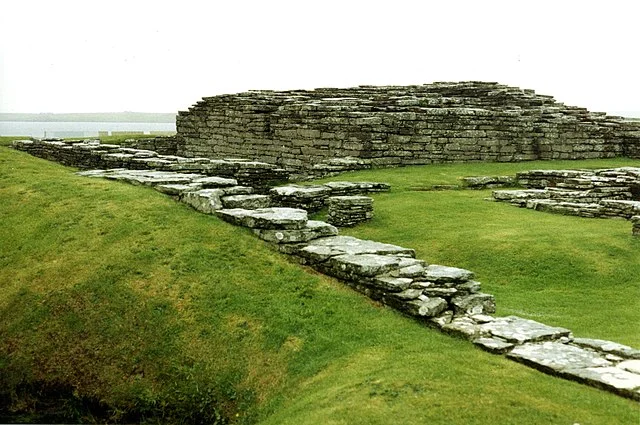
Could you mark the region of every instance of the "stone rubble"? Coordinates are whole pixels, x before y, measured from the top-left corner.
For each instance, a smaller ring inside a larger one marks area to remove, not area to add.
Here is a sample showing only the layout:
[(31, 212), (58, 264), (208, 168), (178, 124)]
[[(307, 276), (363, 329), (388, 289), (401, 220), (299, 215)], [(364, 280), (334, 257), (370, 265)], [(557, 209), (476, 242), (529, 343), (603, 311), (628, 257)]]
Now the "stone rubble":
[(373, 218), (373, 199), (365, 196), (333, 196), (328, 198), (328, 212), (327, 221), (332, 224), (338, 227), (350, 227)]
[(518, 183), (526, 188), (522, 190), (497, 190), (493, 192), (493, 199), (519, 206), (539, 211), (593, 218), (617, 218), (630, 219), (634, 216), (640, 215), (640, 167), (621, 167), (612, 169), (586, 170), (534, 170), (518, 173), (517, 178)]
[(480, 348), (496, 354), (505, 354), (509, 358), (548, 373), (596, 387), (636, 400), (640, 400), (640, 350), (609, 341), (574, 337), (569, 330), (514, 316), (493, 318), (496, 309), (494, 296), (480, 292), (481, 286), (471, 271), (449, 266), (429, 264), (415, 257), (415, 250), (390, 244), (339, 235), (337, 228), (328, 223), (308, 220), (307, 210), (287, 207), (229, 208), (224, 206), (245, 202), (246, 207), (260, 206), (260, 202), (270, 197), (255, 197), (252, 187), (236, 185), (242, 181), (209, 179), (203, 174), (159, 171), (118, 169), (87, 171), (77, 173), (89, 177), (101, 177), (151, 186), (180, 200), (205, 213), (213, 214), (230, 223), (249, 228), (260, 238), (273, 244), (276, 249), (325, 274), (338, 278), (356, 290), (444, 332), (470, 340)]

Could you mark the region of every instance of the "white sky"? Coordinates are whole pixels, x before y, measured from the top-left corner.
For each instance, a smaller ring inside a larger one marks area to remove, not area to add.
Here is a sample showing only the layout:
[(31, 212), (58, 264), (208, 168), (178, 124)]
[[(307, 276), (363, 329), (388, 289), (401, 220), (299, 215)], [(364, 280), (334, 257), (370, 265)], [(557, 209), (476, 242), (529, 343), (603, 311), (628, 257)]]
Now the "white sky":
[(210, 0), (140, 1), (0, 0), (0, 112), (96, 112), (119, 111), (171, 112), (186, 109), (202, 97), (255, 89), (288, 89), (369, 84), (421, 84), (436, 81), (485, 80), (529, 88), (568, 104), (611, 113), (633, 112), (640, 117), (640, 0), (536, 0), (350, 1)]

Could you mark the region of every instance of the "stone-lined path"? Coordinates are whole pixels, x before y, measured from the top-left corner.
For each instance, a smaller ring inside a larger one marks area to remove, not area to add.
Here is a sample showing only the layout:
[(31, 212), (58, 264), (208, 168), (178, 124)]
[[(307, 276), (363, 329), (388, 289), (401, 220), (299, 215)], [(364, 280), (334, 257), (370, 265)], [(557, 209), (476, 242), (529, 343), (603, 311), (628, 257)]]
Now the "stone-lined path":
[[(256, 195), (252, 187), (238, 184), (238, 180), (228, 176), (220, 177), (202, 174), (170, 171), (120, 169), (83, 171), (78, 174), (90, 177), (101, 177), (151, 186), (180, 200), (205, 213), (213, 214), (233, 224), (249, 228), (260, 238), (272, 244), (281, 252), (325, 274), (335, 277), (368, 296), (445, 332), (466, 338), (487, 351), (500, 354), (544, 372), (597, 387), (631, 399), (640, 400), (640, 350), (609, 341), (573, 337), (571, 331), (515, 316), (494, 317), (495, 301), (493, 296), (480, 292), (481, 284), (474, 280), (474, 273), (463, 269), (440, 265), (431, 265), (415, 257), (415, 251), (409, 248), (346, 236), (340, 236), (337, 228), (327, 223), (307, 219), (307, 210), (280, 205), (282, 193), (296, 193), (296, 198), (305, 199), (301, 188), (274, 190), (262, 195)], [(369, 182), (359, 183), (340, 182), (326, 185), (322, 189), (308, 190), (326, 198), (331, 195), (358, 194), (389, 189), (387, 185)], [(16, 142), (16, 147), (25, 147)]]

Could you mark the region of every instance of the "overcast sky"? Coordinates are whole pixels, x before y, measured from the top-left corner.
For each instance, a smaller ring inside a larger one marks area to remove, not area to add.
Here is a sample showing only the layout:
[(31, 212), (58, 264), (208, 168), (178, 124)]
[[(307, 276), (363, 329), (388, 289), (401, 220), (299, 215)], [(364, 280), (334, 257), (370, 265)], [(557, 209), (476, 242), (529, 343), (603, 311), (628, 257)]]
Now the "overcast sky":
[(115, 111), (172, 112), (185, 109), (204, 96), (258, 89), (284, 89), (355, 86), (362, 84), (421, 84), (436, 81), (484, 80), (533, 89), (565, 103), (611, 113), (633, 112), (640, 117), (640, 0), (430, 1), (352, 1), (348, 0), (296, 1), (214, 1), (138, 1), (0, 0), (0, 112), (110, 112)]

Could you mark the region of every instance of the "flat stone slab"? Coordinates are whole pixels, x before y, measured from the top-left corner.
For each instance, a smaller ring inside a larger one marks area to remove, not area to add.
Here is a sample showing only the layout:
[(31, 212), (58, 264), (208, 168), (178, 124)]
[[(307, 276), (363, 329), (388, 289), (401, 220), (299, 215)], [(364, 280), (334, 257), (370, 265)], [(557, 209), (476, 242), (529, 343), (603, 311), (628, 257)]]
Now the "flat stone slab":
[(479, 338), (475, 340), (474, 339), (473, 343), (483, 349), (489, 352), (497, 354), (503, 354), (507, 352), (512, 349), (515, 345), (496, 338)]
[(624, 368), (623, 362), (616, 366), (597, 352), (566, 344), (548, 341), (541, 343), (528, 343), (514, 348), (507, 357), (552, 375), (556, 375), (607, 390), (629, 398), (640, 400), (640, 374), (634, 372)]
[(565, 370), (562, 374), (565, 378), (573, 380), (616, 393), (622, 396), (636, 400), (640, 400), (640, 375), (622, 369), (618, 367), (587, 367), (589, 368)]
[[(370, 282), (368, 286), (387, 292), (395, 293), (399, 293), (408, 289), (413, 281), (412, 279), (408, 278), (397, 277), (387, 276), (378, 276)], [(420, 295), (422, 292), (422, 290), (418, 290)]]
[(317, 239), (310, 242), (309, 245), (303, 248), (299, 251), (299, 255), (312, 261), (319, 262), (325, 261), (334, 256), (347, 254), (352, 255), (367, 254), (388, 255), (394, 255), (413, 258), (416, 255), (414, 250), (390, 244), (381, 243), (376, 241), (364, 240), (348, 236), (337, 236), (333, 237)]
[(226, 178), (214, 176), (204, 177), (193, 180), (193, 184), (194, 183), (200, 184), (203, 188), (217, 188), (224, 187), (237, 186), (238, 184), (237, 180), (232, 178)]
[(409, 314), (415, 316), (427, 318), (433, 318), (446, 310), (448, 305), (447, 301), (441, 298), (421, 296), (417, 299), (408, 301), (399, 309), (403, 310)]
[(205, 177), (200, 174), (182, 173), (166, 171), (134, 170), (118, 169), (106, 170), (101, 175), (97, 174), (91, 175), (94, 177), (103, 177), (109, 179), (124, 181), (137, 185), (146, 185), (150, 186), (174, 184), (188, 184), (198, 178)]
[(640, 360), (627, 360), (618, 364), (617, 367), (618, 367), (629, 372), (635, 373), (640, 375)]
[(191, 183), (192, 184), (175, 184), (159, 185), (155, 186), (156, 190), (169, 195), (177, 196), (185, 192), (194, 191), (200, 190), (202, 188), (200, 185)]
[(305, 228), (297, 230), (284, 230), (262, 229), (253, 229), (254, 233), (260, 238), (268, 242), (279, 244), (302, 243), (318, 238), (338, 235), (338, 229), (330, 224), (320, 221), (309, 220)]
[(331, 189), (332, 195), (352, 195), (376, 192), (385, 192), (390, 190), (390, 184), (379, 182), (353, 182), (340, 181), (336, 182), (329, 182), (323, 185)]
[(506, 356), (510, 358), (551, 374), (563, 372), (567, 370), (571, 370), (595, 367), (605, 367), (614, 365), (597, 353), (574, 346), (552, 341), (547, 341), (540, 343), (528, 343), (516, 347)]
[(372, 277), (386, 273), (395, 268), (400, 264), (400, 259), (396, 256), (372, 254), (346, 254), (331, 257), (327, 262), (326, 266), (335, 271), (335, 275), (339, 277), (346, 278)]
[(525, 190), (497, 190), (492, 192), (493, 198), (500, 201), (525, 201), (531, 199), (544, 199), (550, 196), (547, 190), (539, 189), (527, 189)]
[(277, 197), (291, 197), (300, 199), (317, 198), (325, 198), (329, 196), (331, 192), (329, 188), (323, 185), (306, 186), (298, 185), (289, 185), (272, 188), (269, 193)]
[(473, 272), (464, 269), (453, 267), (438, 265), (430, 265), (425, 268), (423, 276), (426, 280), (437, 283), (460, 282), (468, 281), (474, 278), (475, 276)]
[(494, 321), (480, 325), (480, 330), (484, 332), (512, 343), (521, 344), (532, 342), (552, 340), (570, 336), (571, 331), (567, 329), (558, 327), (553, 327), (531, 320), (525, 319), (515, 316), (509, 316), (494, 319)]
[(221, 199), (225, 209), (226, 208), (231, 209), (236, 208), (251, 209), (268, 208), (271, 204), (271, 198), (267, 195), (249, 194), (247, 195), (237, 195), (225, 196)]
[(572, 344), (582, 347), (590, 348), (604, 353), (617, 355), (618, 356), (631, 359), (640, 359), (640, 350), (624, 345), (606, 340), (583, 338), (575, 338), (572, 342)]
[(455, 315), (468, 314), (472, 314), (495, 313), (496, 309), (496, 305), (494, 296), (490, 294), (478, 293), (473, 294), (458, 296), (451, 299), (451, 303), (454, 309)]
[(223, 208), (221, 198), (225, 193), (223, 189), (200, 189), (202, 190), (194, 191), (182, 192), (181, 197), (181, 201), (191, 206), (198, 211), (208, 214), (213, 214), (214, 212)]
[(215, 212), (220, 218), (233, 224), (256, 229), (273, 229), (296, 230), (305, 228), (308, 220), (306, 211), (301, 209), (278, 207), (272, 208), (263, 208), (254, 210), (240, 209), (222, 209)]

